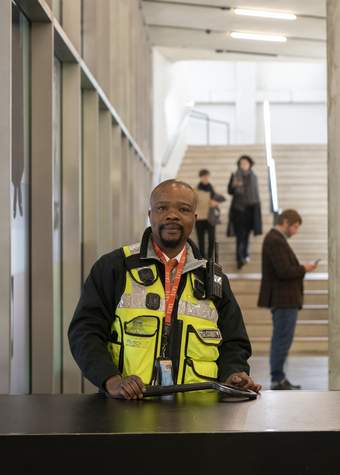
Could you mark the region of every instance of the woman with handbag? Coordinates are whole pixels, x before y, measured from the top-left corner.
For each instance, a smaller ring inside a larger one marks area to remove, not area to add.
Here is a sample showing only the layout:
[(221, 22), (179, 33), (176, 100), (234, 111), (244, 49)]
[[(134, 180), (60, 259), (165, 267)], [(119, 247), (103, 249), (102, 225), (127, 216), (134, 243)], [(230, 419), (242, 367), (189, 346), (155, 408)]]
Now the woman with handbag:
[(229, 221), (227, 229), (227, 236), (236, 236), (236, 260), (238, 269), (242, 268), (250, 260), (249, 251), (249, 237), (252, 230), (256, 236), (262, 234), (262, 225), (261, 208), (258, 185), (258, 179), (252, 169), (255, 163), (253, 159), (247, 155), (242, 155), (237, 162), (237, 171), (231, 175), (228, 186), (228, 193), (233, 196), (229, 213)]

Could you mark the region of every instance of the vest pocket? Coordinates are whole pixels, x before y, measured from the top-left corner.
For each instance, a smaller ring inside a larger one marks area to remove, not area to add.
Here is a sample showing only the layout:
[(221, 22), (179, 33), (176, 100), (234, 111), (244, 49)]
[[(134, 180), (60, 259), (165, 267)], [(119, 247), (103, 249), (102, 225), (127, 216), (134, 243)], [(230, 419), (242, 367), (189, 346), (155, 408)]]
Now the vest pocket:
[(185, 356), (190, 358), (196, 361), (214, 361), (218, 360), (219, 352), (218, 348), (221, 343), (222, 339), (219, 329), (215, 328), (195, 328), (191, 325), (189, 325), (187, 330), (187, 334), (185, 352)]
[(124, 323), (123, 352), (124, 367), (123, 375), (126, 376), (135, 374), (139, 375), (145, 384), (150, 384), (152, 379), (157, 349), (160, 322), (158, 317), (154, 316), (138, 316)]
[(218, 368), (216, 362), (200, 361), (194, 361), (187, 357), (184, 363), (183, 379), (183, 383), (189, 384), (199, 382), (210, 380), (216, 381), (218, 376)]
[(196, 328), (192, 325), (188, 325), (187, 330), (185, 349), (185, 360), (183, 374), (183, 383), (189, 383), (207, 380), (216, 380), (218, 375), (218, 369), (216, 361), (219, 356), (219, 352), (218, 348), (222, 340), (221, 334), (218, 328), (208, 328), (206, 327)]

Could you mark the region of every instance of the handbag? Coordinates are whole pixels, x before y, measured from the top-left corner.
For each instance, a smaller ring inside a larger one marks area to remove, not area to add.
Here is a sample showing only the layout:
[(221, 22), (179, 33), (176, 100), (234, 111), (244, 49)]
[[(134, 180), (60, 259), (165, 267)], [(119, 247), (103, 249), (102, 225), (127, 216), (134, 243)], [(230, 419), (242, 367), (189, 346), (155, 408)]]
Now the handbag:
[(220, 220), (221, 214), (221, 212), (219, 207), (217, 206), (213, 207), (210, 207), (208, 213), (208, 221), (212, 226), (216, 226), (217, 224), (221, 224), (221, 218)]

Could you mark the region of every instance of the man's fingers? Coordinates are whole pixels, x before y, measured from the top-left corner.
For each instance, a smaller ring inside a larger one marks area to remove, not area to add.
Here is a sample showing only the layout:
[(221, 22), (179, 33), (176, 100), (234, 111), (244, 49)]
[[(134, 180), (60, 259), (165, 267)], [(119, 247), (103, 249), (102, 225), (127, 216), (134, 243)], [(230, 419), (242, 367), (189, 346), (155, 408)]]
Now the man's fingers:
[(134, 381), (130, 379), (128, 379), (125, 384), (126, 384), (126, 388), (127, 387), (132, 398), (133, 399), (139, 398), (138, 397), (139, 392), (138, 387)]
[(133, 392), (133, 397), (135, 398), (140, 398), (138, 397), (142, 396), (142, 392), (139, 386), (135, 380), (132, 377), (128, 379), (128, 383), (130, 386)]
[(140, 392), (143, 393), (145, 390), (145, 386), (143, 382), (140, 377), (134, 375), (130, 377), (134, 380), (138, 387)]
[(128, 400), (132, 399), (131, 398), (130, 394), (127, 391), (123, 385), (120, 390), (120, 394), (124, 399)]
[(133, 399), (135, 395), (134, 389), (133, 389), (129, 383), (130, 382), (126, 379), (127, 380), (123, 380), (122, 385), (122, 387), (129, 396), (131, 400), (132, 399)]

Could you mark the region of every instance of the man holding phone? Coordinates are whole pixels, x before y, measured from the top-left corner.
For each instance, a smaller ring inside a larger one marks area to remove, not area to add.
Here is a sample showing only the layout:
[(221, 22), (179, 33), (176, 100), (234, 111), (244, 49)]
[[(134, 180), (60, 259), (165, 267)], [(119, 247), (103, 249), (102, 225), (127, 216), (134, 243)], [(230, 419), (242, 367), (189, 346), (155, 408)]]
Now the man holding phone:
[(312, 263), (300, 264), (287, 240), (298, 232), (303, 220), (298, 212), (288, 208), (280, 214), (276, 226), (267, 233), (263, 242), (262, 253), (262, 276), (258, 306), (272, 309), (273, 331), (270, 356), (271, 384), (271, 390), (286, 390), (301, 389), (300, 386), (291, 384), (286, 377), (284, 370), (284, 366), (294, 335), (298, 313), (303, 304), (303, 280), (306, 272), (311, 272), (316, 269), (320, 258)]

